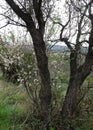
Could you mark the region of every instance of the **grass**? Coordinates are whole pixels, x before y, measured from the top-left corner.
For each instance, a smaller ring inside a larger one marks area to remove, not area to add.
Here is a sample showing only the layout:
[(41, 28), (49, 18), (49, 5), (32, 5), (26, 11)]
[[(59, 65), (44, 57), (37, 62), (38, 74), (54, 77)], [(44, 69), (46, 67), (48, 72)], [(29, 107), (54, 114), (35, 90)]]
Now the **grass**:
[(11, 83), (7, 83), (1, 76), (0, 78), (0, 130), (23, 130), (22, 126), (21, 125), (25, 119), (28, 111), (29, 109), (29, 105), (28, 101), (29, 101), (27, 96), (23, 88), (19, 86), (17, 86)]

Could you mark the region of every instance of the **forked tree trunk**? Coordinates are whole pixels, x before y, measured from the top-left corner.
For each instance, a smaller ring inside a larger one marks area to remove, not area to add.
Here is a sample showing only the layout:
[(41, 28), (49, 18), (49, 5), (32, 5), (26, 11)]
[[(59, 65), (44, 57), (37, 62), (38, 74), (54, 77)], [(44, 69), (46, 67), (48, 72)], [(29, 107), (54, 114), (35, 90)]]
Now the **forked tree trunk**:
[[(75, 115), (75, 111), (79, 101), (79, 95), (80, 97), (79, 91), (80, 93), (80, 88), (81, 88), (84, 81), (89, 74), (90, 74), (92, 65), (93, 65), (93, 51), (92, 47), (93, 45), (90, 44), (89, 48), (84, 64), (82, 65), (78, 68), (77, 67), (77, 63), (76, 65), (77, 61), (76, 63), (77, 57), (75, 56), (77, 56), (75, 52), (71, 52), (70, 59), (70, 78), (68, 87), (67, 91), (63, 105), (62, 109), (62, 113), (63, 123), (65, 122), (65, 123), (70, 121), (73, 115), (74, 113)], [(71, 128), (67, 129), (66, 125), (64, 130), (71, 130), (69, 129)], [(93, 42), (89, 42), (92, 43), (93, 43)]]

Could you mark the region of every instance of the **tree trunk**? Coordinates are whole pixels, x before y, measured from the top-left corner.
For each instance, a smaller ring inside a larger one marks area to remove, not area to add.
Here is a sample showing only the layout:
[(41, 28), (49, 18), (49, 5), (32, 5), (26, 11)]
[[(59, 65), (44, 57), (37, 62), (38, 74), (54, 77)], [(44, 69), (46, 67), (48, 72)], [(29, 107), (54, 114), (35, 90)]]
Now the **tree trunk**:
[[(35, 34), (31, 35), (32, 37), (34, 48), (36, 56), (37, 62), (37, 63), (39, 70), (41, 81), (41, 87), (39, 95), (40, 96), (41, 106), (42, 113), (43, 115), (41, 116), (45, 116), (46, 120), (47, 119), (48, 113), (51, 106), (51, 87), (50, 78), (50, 74), (48, 68), (48, 58), (46, 54), (46, 49), (45, 42), (44, 42), (42, 34), (38, 31), (40, 30), (38, 30), (34, 33), (36, 33), (36, 35), (33, 35)], [(32, 34), (31, 32), (29, 33)]]
[(81, 93), (80, 89), (82, 85), (84, 80), (80, 77), (82, 76), (81, 73), (76, 73), (74, 77), (72, 78), (70, 77), (68, 89), (66, 94), (62, 109), (62, 114), (61, 112), (62, 116), (63, 130), (76, 130), (72, 127), (72, 123), (71, 123), (73, 119), (73, 117), (75, 118), (77, 112), (79, 101), (80, 103), (80, 91)]
[(73, 80), (71, 79), (70, 79), (68, 88), (65, 99), (63, 105), (62, 111), (62, 115), (63, 119), (67, 120), (71, 119), (71, 118), (73, 115), (76, 109), (78, 102), (79, 96), (80, 88), (83, 82), (82, 79), (78, 78), (79, 75), (77, 74)]
[[(76, 62), (77, 56), (75, 52), (71, 52), (70, 59), (70, 78), (68, 87), (67, 91), (63, 105), (62, 109), (62, 113), (63, 123), (65, 122), (66, 123), (70, 123), (71, 119), (75, 113), (75, 111), (79, 102), (79, 98), (80, 94), (79, 91), (80, 93), (80, 88), (81, 88), (84, 81), (89, 74), (90, 74), (92, 65), (93, 65), (93, 55), (92, 46), (88, 53), (85, 60), (84, 64), (82, 65), (78, 68), (77, 65), (77, 60)], [(71, 128), (67, 129), (67, 127), (64, 123), (63, 126), (65, 125), (64, 130), (67, 130), (65, 129), (69, 130), (71, 130), (69, 129)]]

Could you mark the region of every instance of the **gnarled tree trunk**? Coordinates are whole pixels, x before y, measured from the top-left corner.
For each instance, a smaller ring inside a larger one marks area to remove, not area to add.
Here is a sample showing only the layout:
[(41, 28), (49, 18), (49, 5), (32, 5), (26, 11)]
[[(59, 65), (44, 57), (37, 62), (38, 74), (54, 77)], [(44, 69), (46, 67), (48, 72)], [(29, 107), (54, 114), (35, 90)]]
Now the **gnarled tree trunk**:
[[(92, 65), (93, 65), (93, 25), (92, 27), (89, 39), (89, 44), (88, 53), (87, 53), (85, 61), (81, 66), (77, 67), (78, 66), (77, 63), (77, 55), (76, 51), (72, 51), (70, 55), (70, 78), (67, 92), (65, 98), (62, 109), (62, 112), (63, 122), (69, 121), (73, 115), (78, 103), (78, 101), (79, 91), (82, 86), (83, 83), (87, 76), (90, 74)], [(64, 129), (66, 130), (66, 128)]]

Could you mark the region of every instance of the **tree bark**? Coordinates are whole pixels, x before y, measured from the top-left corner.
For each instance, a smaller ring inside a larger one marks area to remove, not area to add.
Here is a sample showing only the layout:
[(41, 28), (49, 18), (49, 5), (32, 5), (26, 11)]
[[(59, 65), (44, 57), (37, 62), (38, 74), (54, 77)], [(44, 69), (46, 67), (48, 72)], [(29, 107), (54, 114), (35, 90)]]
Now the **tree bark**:
[[(52, 97), (51, 92), (51, 86), (50, 79), (50, 75), (48, 67), (48, 58), (46, 54), (46, 49), (45, 42), (44, 42), (42, 34), (38, 31), (40, 30), (37, 30), (36, 33), (37, 34), (32, 36), (34, 47), (35, 52), (37, 60), (37, 64), (39, 69), (41, 80), (41, 87), (39, 95), (40, 96), (41, 104), (41, 109), (44, 115), (47, 116), (45, 115), (49, 113), (46, 112), (48, 112), (51, 106), (51, 95)], [(30, 30), (29, 31), (31, 34)]]
[(67, 91), (63, 105), (62, 110), (62, 115), (63, 119), (68, 120), (71, 118), (74, 113), (76, 107), (78, 102), (78, 96), (80, 88), (81, 84), (82, 86), (83, 80), (81, 77), (81, 70), (80, 72), (77, 68), (77, 59), (76, 61), (77, 57), (76, 53), (74, 50), (72, 53), (71, 51), (70, 58), (70, 76), (69, 83)]
[(77, 106), (78, 102), (78, 98), (80, 90), (80, 88), (83, 82), (82, 79), (78, 78), (78, 76), (80, 75), (76, 74), (74, 79), (72, 79), (74, 80), (70, 79), (68, 88), (65, 99), (63, 104), (62, 111), (62, 115), (63, 119), (67, 120), (71, 119), (72, 115), (73, 116)]
[(93, 44), (92, 39), (93, 39), (92, 32), (90, 38), (92, 40), (89, 40), (90, 43), (88, 52), (84, 63), (78, 68), (77, 61), (77, 56), (76, 52), (71, 52), (70, 59), (70, 78), (68, 87), (64, 102), (62, 107), (62, 111), (63, 125), (64, 130), (72, 130), (71, 129), (69, 125), (69, 129), (67, 128), (67, 124), (71, 125), (69, 124), (71, 124), (71, 119), (76, 116), (75, 114), (78, 103), (79, 103), (80, 89), (81, 88), (84, 81), (89, 74), (90, 74), (92, 65), (93, 65), (93, 48), (92, 50), (93, 45), (91, 44)]

